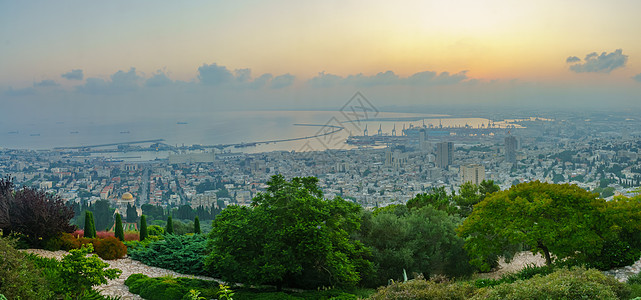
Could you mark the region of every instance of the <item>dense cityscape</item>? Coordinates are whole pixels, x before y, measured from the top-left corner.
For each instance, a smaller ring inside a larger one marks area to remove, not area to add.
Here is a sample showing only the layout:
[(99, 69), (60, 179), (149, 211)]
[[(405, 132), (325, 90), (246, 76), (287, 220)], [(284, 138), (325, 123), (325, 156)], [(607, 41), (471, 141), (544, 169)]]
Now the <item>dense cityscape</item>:
[[(0, 149), (0, 172), (14, 177), (16, 184), (36, 187), (58, 195), (66, 201), (90, 204), (100, 199), (110, 200), (113, 207), (122, 207), (122, 194), (131, 193), (138, 208), (145, 204), (157, 205), (167, 209), (189, 204), (194, 210), (199, 207), (220, 209), (230, 204), (249, 205), (253, 197), (266, 188), (265, 184), (273, 174), (283, 174), (286, 178), (316, 176), (326, 198), (342, 197), (368, 208), (404, 203), (419, 193), (442, 187), (455, 194), (461, 184), (469, 181), (478, 185), (483, 179), (492, 180), (503, 189), (522, 182), (535, 181), (575, 184), (587, 190), (598, 192), (604, 198), (634, 194), (641, 178), (641, 170), (638, 166), (638, 152), (640, 146), (635, 138), (641, 131), (634, 117), (611, 114), (587, 114), (573, 117), (560, 115), (553, 118), (527, 118), (517, 122), (522, 128), (503, 129), (501, 133), (486, 135), (441, 134), (447, 128), (441, 128), (434, 137), (427, 126), (415, 136), (408, 138), (405, 132), (399, 134), (407, 139), (347, 150), (331, 149), (310, 152), (280, 151), (261, 153), (184, 151), (170, 154), (168, 159), (135, 162), (109, 159), (104, 157), (83, 155), (81, 150), (50, 150)], [(396, 133), (377, 132), (369, 135), (383, 139)]]

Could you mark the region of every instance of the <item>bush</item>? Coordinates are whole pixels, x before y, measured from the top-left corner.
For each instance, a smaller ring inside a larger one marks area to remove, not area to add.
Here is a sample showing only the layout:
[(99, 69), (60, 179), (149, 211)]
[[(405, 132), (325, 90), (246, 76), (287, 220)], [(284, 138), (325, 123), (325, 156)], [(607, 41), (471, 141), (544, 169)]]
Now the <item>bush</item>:
[(148, 232), (148, 236), (161, 236), (163, 235), (165, 231), (163, 227), (156, 225), (151, 225), (147, 227)]
[(118, 259), (124, 257), (127, 253), (127, 248), (121, 241), (114, 237), (109, 237), (102, 239), (96, 239), (93, 244), (94, 244), (96, 254), (100, 257), (104, 259), (109, 260)]
[(0, 293), (9, 299), (50, 299), (53, 293), (48, 288), (48, 283), (40, 271), (35, 267), (33, 263), (26, 258), (25, 254), (15, 249), (15, 242), (4, 238), (0, 237)]
[(218, 283), (216, 282), (197, 279), (169, 277), (169, 276), (152, 278), (142, 274), (133, 274), (125, 280), (125, 284), (129, 287), (130, 292), (137, 294), (146, 299), (155, 299), (162, 300), (187, 299), (190, 290), (195, 290), (199, 292), (201, 296), (207, 299), (216, 298), (218, 290)]
[(627, 283), (631, 285), (636, 284), (637, 284), (641, 285), (641, 273), (637, 273), (637, 274), (632, 275), (627, 279)]
[(63, 232), (73, 232), (76, 227), (69, 224), (74, 215), (73, 209), (65, 204), (58, 196), (27, 187), (18, 190), (14, 190), (13, 182), (8, 177), (4, 179), (0, 179), (0, 208), (0, 229), (6, 234), (15, 233), (31, 247), (40, 248), (49, 240), (58, 236)]
[(148, 265), (169, 269), (178, 272), (186, 274), (204, 275), (208, 273), (204, 269), (203, 261), (206, 256), (207, 240), (206, 236), (200, 235), (167, 235), (164, 240), (154, 241), (148, 239), (144, 242), (132, 243), (130, 247), (129, 255), (132, 259), (140, 261)]
[(65, 293), (73, 298), (83, 294), (91, 289), (92, 286), (106, 284), (108, 279), (115, 279), (121, 274), (121, 270), (115, 269), (104, 269), (110, 266), (98, 258), (94, 256), (87, 257), (87, 254), (93, 251), (93, 245), (84, 246), (80, 249), (76, 249), (70, 250), (70, 254), (63, 257), (61, 262), (60, 277), (64, 285)]
[(384, 287), (380, 287), (376, 293), (369, 298), (374, 300), (395, 299), (460, 299), (462, 300), (471, 298), (477, 289), (472, 285), (464, 282), (452, 283), (446, 282), (440, 283), (419, 279), (415, 279), (404, 283), (400, 282), (396, 283), (396, 282)]
[(512, 283), (518, 280), (527, 280), (537, 275), (546, 275), (550, 274), (556, 270), (556, 266), (542, 266), (528, 265), (516, 273), (503, 275), (500, 279), (478, 279), (473, 283), (477, 288), (490, 287), (505, 283)]
[(630, 293), (630, 288), (612, 277), (607, 276), (594, 269), (573, 268), (571, 269), (560, 269), (546, 276), (536, 275), (528, 280), (519, 280), (513, 283), (499, 285), (494, 287), (481, 289), (473, 299), (627, 299)]

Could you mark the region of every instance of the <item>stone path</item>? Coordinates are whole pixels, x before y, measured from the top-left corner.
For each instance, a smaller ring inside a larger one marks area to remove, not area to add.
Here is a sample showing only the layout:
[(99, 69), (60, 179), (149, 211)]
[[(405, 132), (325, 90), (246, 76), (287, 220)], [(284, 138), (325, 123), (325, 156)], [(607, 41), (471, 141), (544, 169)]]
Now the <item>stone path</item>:
[[(164, 276), (185, 277), (216, 281), (222, 283), (222, 281), (210, 277), (202, 276), (187, 275), (161, 268), (149, 266), (128, 258), (122, 258), (124, 259), (110, 260), (102, 260), (110, 265), (110, 268), (116, 268), (122, 270), (122, 273), (119, 278), (110, 281), (106, 284), (95, 288), (103, 295), (108, 296), (118, 296), (125, 300), (134, 299), (138, 300), (143, 298), (135, 294), (129, 292), (128, 287), (123, 283), (131, 274), (140, 273), (144, 274), (150, 277), (160, 277)], [(24, 252), (33, 253), (43, 257), (60, 259), (69, 253), (65, 251), (55, 251), (55, 252), (39, 249), (29, 249)]]

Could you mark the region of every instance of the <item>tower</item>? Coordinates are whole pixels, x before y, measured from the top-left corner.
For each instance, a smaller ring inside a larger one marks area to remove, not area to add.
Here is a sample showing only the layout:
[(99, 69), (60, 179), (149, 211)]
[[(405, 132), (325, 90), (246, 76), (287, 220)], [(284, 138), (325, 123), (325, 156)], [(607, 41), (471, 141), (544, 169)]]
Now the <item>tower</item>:
[(392, 130), (392, 136), (396, 136), (396, 134), (395, 123), (394, 126)]
[(505, 140), (505, 157), (507, 162), (512, 163), (516, 163), (516, 158), (517, 140), (515, 137), (510, 135), (511, 136), (506, 137)]
[(368, 136), (368, 134), (367, 123), (366, 126), (364, 130), (364, 136)]
[(441, 168), (445, 168), (450, 165), (452, 164), (453, 158), (453, 143), (451, 142), (441, 142), (437, 144), (437, 146), (436, 165)]
[(379, 128), (377, 134), (378, 136), (382, 136), (383, 135), (382, 132), (382, 124), (379, 124)]

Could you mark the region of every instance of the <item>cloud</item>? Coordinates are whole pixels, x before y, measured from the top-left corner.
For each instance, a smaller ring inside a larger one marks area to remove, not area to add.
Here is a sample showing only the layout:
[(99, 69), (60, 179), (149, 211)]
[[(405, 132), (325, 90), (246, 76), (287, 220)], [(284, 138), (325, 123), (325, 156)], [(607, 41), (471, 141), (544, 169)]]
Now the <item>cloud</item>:
[(439, 73), (430, 71), (419, 72), (404, 78), (399, 76), (392, 71), (380, 72), (372, 76), (368, 76), (361, 74), (350, 75), (346, 77), (342, 77), (337, 75), (322, 72), (308, 81), (309, 84), (315, 87), (330, 87), (340, 85), (367, 86), (402, 85), (419, 86), (446, 85), (459, 83), (469, 79), (466, 75), (467, 71), (451, 74), (448, 72)]
[(637, 82), (641, 82), (641, 73), (639, 74), (638, 74), (632, 77), (632, 79), (636, 80)]
[(234, 75), (237, 81), (242, 83), (247, 82), (251, 80), (251, 69), (247, 68), (243, 69), (237, 69), (234, 71)]
[(90, 94), (116, 94), (133, 91), (138, 89), (142, 78), (136, 73), (136, 69), (132, 67), (129, 71), (125, 72), (120, 70), (110, 76), (111, 81), (106, 81), (100, 78), (87, 78), (85, 84), (77, 87), (79, 91)]
[(198, 78), (203, 84), (210, 85), (217, 85), (230, 82), (234, 77), (230, 71), (224, 66), (219, 66), (215, 63), (210, 65), (204, 64), (197, 69), (199, 73)]
[(36, 91), (34, 88), (30, 87), (18, 89), (14, 89), (11, 87), (9, 87), (7, 91), (4, 92), (5, 95), (10, 96), (24, 96), (33, 95), (37, 92)]
[(579, 62), (582, 60), (576, 56), (571, 56), (566, 59), (566, 63), (572, 63)]
[(274, 77), (271, 81), (271, 88), (276, 89), (284, 88), (293, 84), (295, 77), (295, 76), (288, 73), (278, 76)]
[(84, 78), (83, 71), (84, 70), (79, 69), (75, 69), (71, 71), (63, 74), (60, 76), (62, 77), (69, 80), (81, 80)]
[(158, 87), (172, 85), (173, 81), (167, 77), (165, 73), (159, 70), (152, 77), (148, 78), (145, 82), (145, 86), (152, 87)]
[(34, 87), (53, 87), (58, 86), (60, 85), (53, 80), (43, 80), (39, 82), (35, 82), (34, 85), (33, 83)]
[(334, 86), (340, 84), (343, 79), (341, 76), (336, 75), (332, 74), (328, 74), (323, 71), (319, 73), (316, 77), (311, 78), (308, 82), (310, 84), (315, 87), (329, 87)]
[(248, 83), (248, 87), (254, 89), (256, 89), (264, 87), (272, 80), (273, 76), (273, 75), (269, 73), (265, 73), (260, 76), (252, 81), (253, 82)]
[[(599, 55), (595, 52), (588, 54), (585, 58), (583, 63), (576, 63), (570, 66), (570, 70), (579, 73), (588, 72), (592, 72), (609, 73), (615, 69), (619, 68), (624, 67), (628, 59), (627, 55), (622, 54), (622, 49), (618, 49), (613, 52), (609, 53), (603, 52)], [(566, 59), (566, 63), (567, 62), (570, 58)]]

